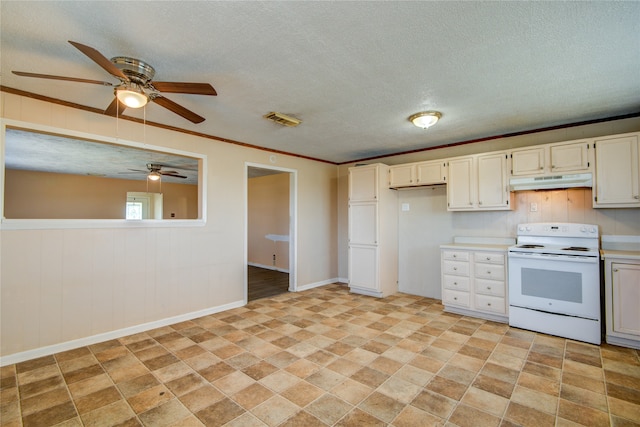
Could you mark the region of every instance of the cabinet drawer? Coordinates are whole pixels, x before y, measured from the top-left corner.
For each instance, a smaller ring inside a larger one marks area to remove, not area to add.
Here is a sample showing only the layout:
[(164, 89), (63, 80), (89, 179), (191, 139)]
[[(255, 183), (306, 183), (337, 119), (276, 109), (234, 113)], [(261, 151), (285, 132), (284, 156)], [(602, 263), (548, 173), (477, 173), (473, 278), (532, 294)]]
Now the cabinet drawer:
[(443, 279), (443, 285), (445, 289), (448, 289), (464, 291), (470, 291), (470, 281), (468, 277), (455, 276), (445, 275)]
[(477, 294), (475, 297), (475, 309), (489, 312), (502, 314), (506, 314), (506, 303), (504, 298), (497, 297), (493, 296), (481, 295)]
[(493, 280), (475, 279), (475, 293), (492, 296), (505, 297), (505, 285), (504, 281)]
[(468, 277), (470, 272), (469, 269), (469, 263), (465, 262), (453, 261), (444, 260), (443, 263), (443, 273), (446, 274), (451, 275), (464, 276)]
[(474, 255), (474, 261), (477, 263), (482, 263), (499, 264), (504, 265), (505, 261), (504, 254), (500, 253), (490, 252), (475, 252)]
[(461, 251), (452, 251), (446, 250), (442, 252), (442, 258), (447, 260), (468, 261), (469, 259), (469, 252)]
[(443, 305), (453, 305), (463, 307), (469, 307), (470, 299), (470, 294), (467, 292), (458, 291), (446, 289), (443, 292)]
[(504, 281), (505, 277), (505, 269), (503, 265), (481, 264), (475, 264), (475, 277), (480, 278)]

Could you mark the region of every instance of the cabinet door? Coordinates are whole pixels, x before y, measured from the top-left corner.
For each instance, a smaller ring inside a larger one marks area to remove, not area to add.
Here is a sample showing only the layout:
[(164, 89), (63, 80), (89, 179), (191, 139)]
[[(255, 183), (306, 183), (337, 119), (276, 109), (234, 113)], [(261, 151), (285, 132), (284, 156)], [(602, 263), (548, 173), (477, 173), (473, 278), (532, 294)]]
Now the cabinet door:
[(477, 160), (478, 176), (478, 208), (485, 208), (507, 207), (509, 203), (509, 197), (506, 168), (507, 168), (507, 157), (506, 153), (499, 153), (497, 154), (478, 156)]
[(512, 152), (512, 169), (511, 174), (514, 176), (518, 176), (537, 175), (544, 174), (545, 156), (545, 151), (543, 147), (529, 149), (516, 151)]
[(349, 201), (364, 201), (377, 200), (378, 194), (378, 169), (377, 165), (370, 165), (351, 168), (349, 170)]
[(374, 245), (377, 244), (378, 236), (377, 232), (378, 228), (378, 204), (374, 202), (370, 203), (354, 203), (349, 206), (349, 243), (356, 244)]
[(447, 190), (448, 210), (469, 210), (474, 208), (474, 201), (475, 197), (473, 184), (474, 178), (473, 157), (468, 157), (449, 161), (449, 182), (447, 186)]
[(589, 150), (589, 145), (586, 141), (568, 144), (554, 145), (550, 146), (551, 172), (578, 172), (588, 170), (590, 166), (588, 154)]
[(349, 286), (373, 290), (374, 291), (378, 290), (378, 247), (361, 247), (354, 245), (349, 247)]
[(403, 165), (393, 166), (389, 167), (389, 187), (392, 188), (410, 186), (416, 185), (415, 179), (415, 166), (412, 164), (407, 164)]
[(444, 162), (438, 161), (433, 162), (424, 162), (416, 164), (417, 183), (420, 185), (426, 185), (444, 183), (446, 182), (446, 167)]
[(594, 207), (640, 207), (640, 198), (639, 185), (640, 187), (638, 135), (595, 141), (596, 157), (596, 171), (594, 203)]
[(617, 332), (632, 334), (640, 337), (640, 265), (616, 263), (612, 263), (613, 307), (613, 330)]

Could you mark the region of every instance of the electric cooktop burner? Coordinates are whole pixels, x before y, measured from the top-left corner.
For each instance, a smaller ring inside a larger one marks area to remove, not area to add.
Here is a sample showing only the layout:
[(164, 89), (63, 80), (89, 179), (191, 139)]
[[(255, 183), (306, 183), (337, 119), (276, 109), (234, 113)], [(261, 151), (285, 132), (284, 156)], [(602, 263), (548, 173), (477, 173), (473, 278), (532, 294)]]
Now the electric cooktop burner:
[(562, 250), (580, 251), (587, 251), (591, 250), (589, 248), (581, 247), (572, 247), (574, 246), (570, 247), (562, 248)]
[(524, 245), (520, 245), (516, 246), (519, 248), (540, 248), (544, 247), (543, 245), (531, 244), (522, 244)]

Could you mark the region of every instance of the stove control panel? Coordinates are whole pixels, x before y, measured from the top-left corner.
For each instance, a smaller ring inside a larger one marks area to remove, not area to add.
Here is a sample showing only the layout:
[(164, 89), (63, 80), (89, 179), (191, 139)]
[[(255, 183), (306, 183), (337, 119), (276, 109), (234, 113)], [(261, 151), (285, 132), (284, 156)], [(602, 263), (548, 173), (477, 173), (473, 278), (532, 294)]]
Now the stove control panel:
[(528, 224), (522, 224), (518, 225), (517, 232), (518, 236), (540, 236), (577, 237), (598, 237), (598, 226), (589, 224), (563, 223), (530, 223)]

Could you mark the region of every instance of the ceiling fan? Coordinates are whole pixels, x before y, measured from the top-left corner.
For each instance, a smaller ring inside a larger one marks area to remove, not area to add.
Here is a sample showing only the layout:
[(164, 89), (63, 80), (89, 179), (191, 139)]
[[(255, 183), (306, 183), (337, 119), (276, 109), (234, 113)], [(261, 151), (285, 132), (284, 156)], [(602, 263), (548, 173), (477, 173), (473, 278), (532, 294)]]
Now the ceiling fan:
[(162, 82), (152, 81), (156, 70), (149, 64), (138, 59), (122, 56), (118, 56), (108, 59), (94, 48), (72, 41), (68, 42), (75, 47), (113, 76), (121, 81), (117, 84), (94, 80), (70, 77), (15, 71), (11, 71), (18, 76), (70, 81), (102, 85), (114, 87), (114, 99), (104, 112), (105, 115), (120, 116), (126, 108), (139, 108), (145, 105), (149, 100), (177, 114), (194, 123), (201, 123), (206, 119), (167, 98), (160, 92), (205, 95), (217, 96), (217, 92), (209, 83), (170, 82)]
[(147, 174), (147, 178), (153, 181), (157, 181), (163, 176), (167, 176), (185, 179), (189, 177), (180, 175), (178, 171), (163, 171), (162, 169), (163, 165), (150, 163), (146, 163), (147, 170), (129, 169), (132, 172), (121, 172), (121, 174), (139, 173), (143, 173)]

